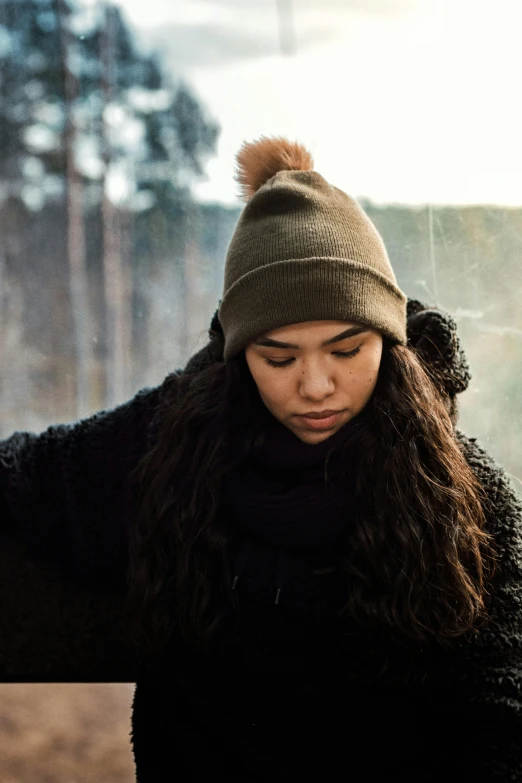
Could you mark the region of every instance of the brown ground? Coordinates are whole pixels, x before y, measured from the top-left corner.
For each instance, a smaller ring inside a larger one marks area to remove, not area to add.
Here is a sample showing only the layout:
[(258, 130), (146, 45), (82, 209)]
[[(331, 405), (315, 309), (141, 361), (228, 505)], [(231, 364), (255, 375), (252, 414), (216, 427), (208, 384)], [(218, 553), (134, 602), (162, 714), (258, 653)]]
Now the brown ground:
[(129, 684), (108, 685), (102, 684), (0, 684), (0, 783), (135, 783), (135, 773), (129, 734), (130, 728), (131, 704), (134, 686)]

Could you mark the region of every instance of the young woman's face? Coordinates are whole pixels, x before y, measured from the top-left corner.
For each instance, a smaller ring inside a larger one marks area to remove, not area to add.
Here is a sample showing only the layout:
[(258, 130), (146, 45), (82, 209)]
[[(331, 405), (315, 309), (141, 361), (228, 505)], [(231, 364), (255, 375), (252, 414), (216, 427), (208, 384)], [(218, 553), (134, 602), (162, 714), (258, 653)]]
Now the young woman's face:
[(324, 441), (360, 412), (368, 402), (375, 387), (382, 354), (383, 337), (375, 330), (352, 322), (340, 321), (309, 321), (279, 328), (261, 335), (246, 348), (245, 353), (247, 362), (264, 404), (276, 419), (289, 429), (303, 442), (314, 444)]

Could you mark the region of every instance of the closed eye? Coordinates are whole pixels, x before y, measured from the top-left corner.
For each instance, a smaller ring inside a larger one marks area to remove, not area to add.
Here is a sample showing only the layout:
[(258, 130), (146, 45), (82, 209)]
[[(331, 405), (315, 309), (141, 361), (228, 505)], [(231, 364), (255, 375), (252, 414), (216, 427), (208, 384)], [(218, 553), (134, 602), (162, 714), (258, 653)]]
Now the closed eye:
[[(276, 361), (266, 358), (265, 357), (265, 361), (271, 366), (276, 367), (284, 367), (288, 366), (296, 360), (291, 358), (281, 361)], [(336, 356), (339, 358), (351, 358), (360, 352), (361, 345), (351, 351), (347, 352), (332, 352), (332, 355)]]

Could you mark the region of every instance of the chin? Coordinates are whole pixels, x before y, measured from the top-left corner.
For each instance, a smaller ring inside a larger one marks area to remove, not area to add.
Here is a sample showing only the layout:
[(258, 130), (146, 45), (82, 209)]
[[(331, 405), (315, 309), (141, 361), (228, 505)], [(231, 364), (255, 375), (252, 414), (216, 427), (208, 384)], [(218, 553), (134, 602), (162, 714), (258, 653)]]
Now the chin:
[(311, 431), (307, 432), (303, 431), (298, 431), (292, 428), (292, 431), (296, 436), (299, 439), (303, 442), (313, 445), (322, 442), (333, 435), (337, 430), (331, 430), (320, 432), (319, 431), (315, 432)]

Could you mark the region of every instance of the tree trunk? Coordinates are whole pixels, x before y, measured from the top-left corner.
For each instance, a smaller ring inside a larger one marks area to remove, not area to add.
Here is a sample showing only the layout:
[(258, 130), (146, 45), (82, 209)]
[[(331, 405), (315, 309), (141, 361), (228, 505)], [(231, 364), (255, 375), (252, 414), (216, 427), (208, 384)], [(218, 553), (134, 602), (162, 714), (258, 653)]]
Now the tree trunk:
[(72, 36), (69, 29), (69, 19), (70, 11), (65, 0), (57, 0), (57, 16), (59, 27), (64, 79), (64, 101), (66, 121), (64, 142), (66, 169), (67, 217), (67, 247), (69, 270), (71, 317), (73, 327), (76, 365), (76, 414), (79, 419), (90, 413), (89, 398), (90, 383), (89, 376), (91, 353), (89, 325), (88, 280), (87, 276), (84, 217), (83, 186), (82, 180), (76, 166), (75, 155), (76, 130), (74, 112), (78, 89), (77, 80), (70, 68), (69, 56)]
[[(128, 393), (128, 382), (130, 374), (130, 328), (131, 276), (125, 268), (122, 257), (121, 213), (108, 197), (107, 188), (107, 177), (111, 160), (111, 150), (106, 119), (104, 118), (102, 143), (105, 168), (102, 201), (104, 287), (106, 336), (106, 406), (111, 407), (123, 401)], [(101, 31), (100, 44), (100, 54), (102, 66), (102, 86), (106, 106), (110, 105), (113, 93), (113, 68), (115, 43), (114, 26), (114, 11), (107, 5), (105, 11), (105, 24)]]

